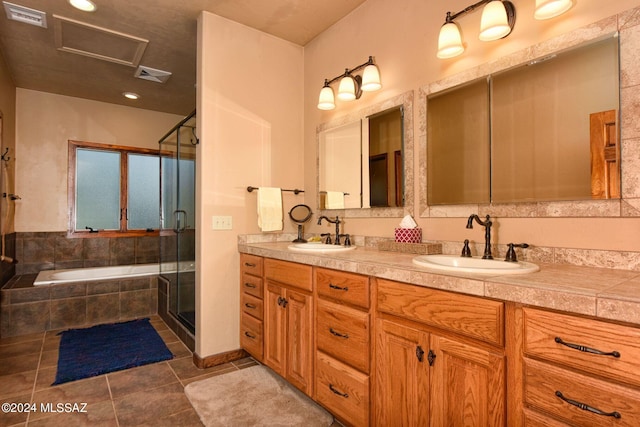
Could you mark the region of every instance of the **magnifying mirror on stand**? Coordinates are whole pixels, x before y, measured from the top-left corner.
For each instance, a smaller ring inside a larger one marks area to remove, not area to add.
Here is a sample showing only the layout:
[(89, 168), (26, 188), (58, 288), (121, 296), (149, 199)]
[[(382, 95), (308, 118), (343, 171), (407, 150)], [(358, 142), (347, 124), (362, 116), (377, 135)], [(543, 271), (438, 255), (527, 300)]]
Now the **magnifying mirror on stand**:
[(294, 223), (298, 224), (298, 234), (297, 238), (292, 243), (308, 243), (303, 237), (303, 224), (307, 222), (311, 217), (313, 213), (310, 207), (303, 204), (298, 204), (300, 205), (293, 206), (289, 212), (289, 216)]

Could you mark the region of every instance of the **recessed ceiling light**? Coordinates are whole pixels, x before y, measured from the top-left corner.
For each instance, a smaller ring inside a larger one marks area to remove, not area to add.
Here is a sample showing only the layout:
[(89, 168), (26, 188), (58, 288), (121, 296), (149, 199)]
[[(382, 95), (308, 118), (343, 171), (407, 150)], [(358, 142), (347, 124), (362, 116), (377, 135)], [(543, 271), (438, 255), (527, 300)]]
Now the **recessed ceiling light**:
[(137, 94), (132, 92), (123, 92), (123, 94), (126, 98), (134, 100), (136, 100), (140, 98), (140, 95)]
[(69, 0), (69, 3), (74, 7), (80, 10), (87, 12), (92, 12), (96, 11), (97, 7), (92, 1), (88, 0)]

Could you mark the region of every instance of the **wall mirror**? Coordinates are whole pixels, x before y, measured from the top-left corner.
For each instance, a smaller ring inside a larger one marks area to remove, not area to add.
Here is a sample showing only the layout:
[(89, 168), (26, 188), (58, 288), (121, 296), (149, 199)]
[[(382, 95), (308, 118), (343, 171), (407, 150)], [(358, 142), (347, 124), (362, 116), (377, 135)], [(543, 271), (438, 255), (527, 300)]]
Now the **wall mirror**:
[(318, 156), (318, 202), (321, 210), (344, 209), (346, 216), (354, 217), (379, 215), (402, 217), (412, 206), (412, 190), (408, 189), (407, 181), (413, 177), (413, 145), (411, 117), (412, 111), (413, 92), (410, 92), (329, 123), (321, 124), (317, 130)]
[(614, 34), (546, 56), (517, 67), (493, 73), (488, 76), (427, 96), (427, 205), (441, 205), (608, 199), (620, 198), (619, 95), (619, 38)]

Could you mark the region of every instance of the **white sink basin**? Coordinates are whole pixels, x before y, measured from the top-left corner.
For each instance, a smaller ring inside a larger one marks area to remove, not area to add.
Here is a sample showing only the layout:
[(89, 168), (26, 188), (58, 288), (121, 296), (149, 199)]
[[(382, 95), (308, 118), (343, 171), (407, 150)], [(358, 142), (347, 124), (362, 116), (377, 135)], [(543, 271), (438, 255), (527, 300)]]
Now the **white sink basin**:
[(347, 246), (331, 244), (317, 243), (312, 242), (310, 243), (298, 243), (289, 245), (288, 248), (289, 250), (297, 252), (316, 253), (328, 253), (341, 252), (355, 250), (356, 246)]
[(478, 257), (464, 257), (453, 255), (424, 255), (413, 258), (413, 263), (417, 265), (430, 268), (444, 271), (489, 274), (523, 274), (535, 272), (539, 270), (539, 266), (535, 264), (523, 261), (513, 262), (508, 262), (498, 259), (491, 260)]

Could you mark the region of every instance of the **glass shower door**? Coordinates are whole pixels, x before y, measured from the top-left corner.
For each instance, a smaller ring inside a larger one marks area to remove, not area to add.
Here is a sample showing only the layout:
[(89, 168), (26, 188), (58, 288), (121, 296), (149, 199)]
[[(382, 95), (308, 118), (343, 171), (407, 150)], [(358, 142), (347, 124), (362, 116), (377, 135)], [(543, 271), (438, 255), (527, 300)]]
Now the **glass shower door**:
[(160, 193), (161, 227), (160, 250), (160, 274), (168, 281), (168, 310), (175, 317), (191, 332), (195, 332), (195, 184), (196, 150), (197, 139), (195, 135), (196, 116), (194, 112), (179, 124), (160, 141)]

